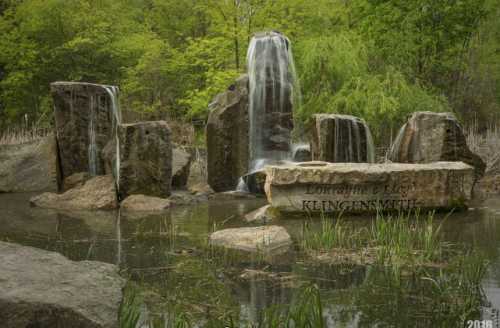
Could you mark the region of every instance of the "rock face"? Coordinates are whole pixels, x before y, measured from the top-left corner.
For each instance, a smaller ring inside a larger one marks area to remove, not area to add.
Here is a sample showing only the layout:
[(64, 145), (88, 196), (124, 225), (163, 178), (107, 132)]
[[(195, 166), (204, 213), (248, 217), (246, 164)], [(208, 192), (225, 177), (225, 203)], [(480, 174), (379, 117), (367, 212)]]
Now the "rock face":
[(353, 116), (334, 114), (316, 114), (314, 117), (314, 125), (312, 129), (311, 149), (312, 153), (312, 160), (331, 162), (344, 162), (359, 163), (374, 162), (374, 149), (373, 142), (370, 131), (364, 120)]
[(166, 210), (170, 208), (171, 204), (170, 200), (162, 198), (148, 196), (142, 195), (130, 195), (126, 199), (122, 201), (121, 206), (122, 209), (128, 211), (132, 211), (155, 212), (162, 211)]
[(191, 154), (180, 148), (177, 147), (173, 148), (172, 173), (172, 187), (179, 188), (186, 187), (188, 179), (190, 172), (191, 158)]
[(0, 145), (0, 192), (21, 192), (44, 191), (56, 191), (58, 187), (57, 148), (54, 136), (48, 136), (40, 140), (18, 145)]
[(110, 176), (97, 176), (85, 182), (82, 186), (71, 189), (61, 194), (52, 193), (48, 192), (31, 198), (30, 202), (33, 206), (63, 210), (108, 210), (117, 208), (118, 206), (116, 195), (115, 185), (113, 177), (109, 175)]
[(54, 102), (56, 134), (59, 152), (61, 175), (63, 179), (75, 173), (82, 172), (88, 172), (92, 175), (105, 175), (105, 164), (102, 152), (109, 140), (114, 138), (113, 130), (114, 110), (115, 110), (111, 90), (116, 90), (116, 87), (96, 84), (69, 82), (56, 82), (51, 84), (51, 91)]
[(417, 112), (412, 114), (408, 121), (401, 129), (388, 155), (388, 159), (393, 162), (406, 163), (427, 163), (441, 161), (461, 161), (473, 166), (477, 177), (483, 176), (486, 166), (479, 156), (471, 152), (467, 144), (462, 128), (456, 118), (452, 113)]
[(0, 254), (2, 261), (0, 268), (0, 321), (5, 328), (37, 327), (42, 328), (64, 327), (85, 328), (119, 328), (118, 311), (122, 297), (122, 288), (125, 282), (118, 274), (118, 269), (115, 265), (90, 261), (74, 262), (57, 253), (37, 249), (4, 242), (0, 242)]
[(166, 198), (170, 195), (172, 178), (172, 155), (171, 132), (166, 122), (162, 121), (157, 121), (153, 122), (143, 122), (132, 124), (127, 124), (119, 125), (118, 132), (120, 144), (120, 165), (118, 182), (120, 199), (125, 199), (128, 195), (137, 194)]
[(216, 96), (210, 107), (210, 111), (206, 128), (207, 144), (207, 160), (208, 182), (214, 191), (221, 192), (235, 189), (239, 178), (243, 175), (248, 172), (249, 152), (248, 89), (248, 78), (245, 74), (237, 80), (235, 84), (229, 87), (227, 91)]
[(211, 234), (210, 239), (211, 245), (251, 252), (275, 252), (285, 250), (292, 244), (291, 238), (285, 228), (278, 226), (263, 226), (259, 227), (239, 228), (224, 229)]
[(285, 212), (373, 212), (379, 210), (387, 211), (394, 210), (411, 210), (416, 208), (429, 209), (441, 209), (464, 208), (471, 198), (472, 188), (474, 180), (474, 171), (472, 167), (462, 162), (437, 162), (429, 164), (394, 164), (339, 163), (312, 162), (295, 165), (281, 166), (267, 166), (266, 192), (268, 200), (272, 207)]

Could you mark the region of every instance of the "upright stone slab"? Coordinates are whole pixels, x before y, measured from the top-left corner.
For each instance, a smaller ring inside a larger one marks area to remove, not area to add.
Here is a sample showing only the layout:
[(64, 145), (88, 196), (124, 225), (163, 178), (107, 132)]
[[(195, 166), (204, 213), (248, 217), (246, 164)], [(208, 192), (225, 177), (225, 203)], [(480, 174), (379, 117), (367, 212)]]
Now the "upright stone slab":
[(248, 112), (248, 77), (244, 74), (227, 91), (216, 96), (214, 100), (210, 105), (210, 111), (206, 128), (207, 144), (207, 160), (208, 182), (214, 191), (221, 192), (235, 189), (237, 185), (239, 178), (248, 172), (249, 150), (249, 139), (248, 135), (249, 131)]
[(474, 175), (474, 168), (462, 162), (438, 162), (427, 164), (394, 164), (340, 163), (311, 162), (282, 166), (266, 166), (267, 174), (265, 189), (268, 200), (272, 207), (285, 212), (374, 212), (378, 210), (386, 211), (395, 210), (465, 208), (471, 198)]
[(486, 168), (485, 164), (480, 157), (472, 152), (467, 145), (465, 136), (462, 128), (458, 121), (452, 113), (414, 112), (407, 122), (401, 129), (387, 156), (390, 161), (402, 163), (427, 163), (439, 161), (462, 161), (475, 167), (476, 177), (482, 176)]
[(170, 196), (172, 173), (172, 155), (171, 132), (166, 122), (162, 121), (156, 121), (152, 122), (142, 122), (131, 124), (123, 124), (118, 126), (118, 134), (120, 146), (120, 167), (118, 177), (118, 193), (121, 200), (132, 194), (139, 194), (164, 198)]
[(105, 174), (104, 160), (101, 153), (108, 141), (113, 139), (113, 122), (114, 118), (113, 107), (113, 100), (110, 94), (110, 90), (116, 90), (116, 87), (96, 84), (73, 82), (53, 82), (51, 86), (51, 91), (54, 102), (54, 109), (56, 136), (58, 145), (61, 175), (62, 179), (79, 172), (88, 172), (95, 176)]
[(316, 114), (314, 117), (314, 125), (312, 129), (312, 134), (311, 147), (313, 160), (332, 162), (348, 162), (359, 163), (374, 162), (374, 149), (372, 137), (369, 129), (365, 121), (357, 117), (348, 115), (332, 114)]

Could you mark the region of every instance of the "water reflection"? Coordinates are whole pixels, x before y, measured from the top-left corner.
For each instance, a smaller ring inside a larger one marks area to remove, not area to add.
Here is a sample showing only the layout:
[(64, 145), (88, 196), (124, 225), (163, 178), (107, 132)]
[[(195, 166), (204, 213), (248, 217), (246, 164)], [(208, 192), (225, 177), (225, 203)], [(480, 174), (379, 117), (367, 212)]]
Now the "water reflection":
[[(262, 320), (263, 310), (273, 306), (286, 306), (293, 301), (297, 290), (308, 284), (316, 284), (321, 289), (324, 305), (323, 313), (330, 326), (400, 326), (423, 327), (440, 323), (432, 315), (437, 301), (428, 298), (432, 291), (417, 276), (405, 274), (403, 280), (397, 280), (387, 272), (372, 267), (310, 263), (296, 250), (275, 259), (239, 259), (229, 262), (211, 256), (206, 250), (207, 236), (215, 229), (250, 225), (242, 219), (244, 214), (263, 205), (263, 199), (207, 202), (192, 206), (178, 207), (160, 215), (142, 215), (113, 212), (59, 212), (28, 207), (29, 194), (0, 194), (0, 239), (59, 252), (73, 260), (96, 260), (116, 264), (137, 283), (141, 292), (146, 295), (142, 308), (147, 317), (165, 317), (172, 314), (171, 305), (199, 314), (200, 320), (208, 320), (212, 315), (231, 316), (242, 322), (258, 323)], [(481, 309), (483, 318), (498, 318), (500, 304), (500, 199), (487, 201), (482, 207), (460, 213), (455, 213), (443, 220), (444, 215), (438, 217), (436, 224), (442, 223), (443, 238), (450, 243), (473, 245), (483, 253), (491, 263), (483, 284), (488, 303)], [(300, 240), (303, 221), (282, 219), (275, 223), (285, 226), (297, 244)], [(344, 218), (362, 226), (369, 224), (370, 218)]]

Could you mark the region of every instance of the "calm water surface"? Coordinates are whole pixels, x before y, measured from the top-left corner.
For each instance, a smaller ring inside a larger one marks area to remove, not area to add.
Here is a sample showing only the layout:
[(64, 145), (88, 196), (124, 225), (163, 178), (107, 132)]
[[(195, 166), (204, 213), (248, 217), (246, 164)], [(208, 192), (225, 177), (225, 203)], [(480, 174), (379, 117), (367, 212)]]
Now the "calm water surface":
[[(314, 282), (320, 287), (325, 314), (331, 327), (343, 326), (348, 327), (372, 326), (391, 327), (425, 327), (433, 315), (431, 309), (402, 295), (401, 290), (416, 288), (411, 282), (395, 285), (381, 273), (368, 266), (331, 266), (308, 262), (298, 249), (304, 219), (280, 220), (274, 223), (285, 226), (294, 239), (295, 245), (288, 253), (269, 258), (240, 257), (222, 260), (219, 255), (212, 257), (207, 250), (207, 237), (212, 231), (229, 227), (252, 226), (243, 220), (244, 214), (265, 204), (263, 199), (216, 201), (205, 202), (194, 206), (177, 207), (162, 215), (144, 216), (113, 212), (59, 212), (29, 207), (29, 199), (33, 194), (0, 194), (0, 239), (58, 252), (73, 260), (93, 260), (113, 263), (119, 266), (123, 275), (131, 280), (144, 296), (144, 316), (165, 316), (173, 310), (164, 304), (175, 304), (179, 310), (206, 316), (233, 316), (243, 322), (259, 322), (263, 309), (282, 304), (289, 304), (301, 287)], [(487, 299), (482, 309), (482, 319), (495, 319), (500, 305), (500, 198), (489, 200), (466, 212), (454, 213), (445, 219), (442, 226), (444, 239), (451, 243), (471, 246), (485, 254), (490, 264), (482, 285)], [(346, 218), (362, 225), (370, 224), (372, 218), (362, 217)]]

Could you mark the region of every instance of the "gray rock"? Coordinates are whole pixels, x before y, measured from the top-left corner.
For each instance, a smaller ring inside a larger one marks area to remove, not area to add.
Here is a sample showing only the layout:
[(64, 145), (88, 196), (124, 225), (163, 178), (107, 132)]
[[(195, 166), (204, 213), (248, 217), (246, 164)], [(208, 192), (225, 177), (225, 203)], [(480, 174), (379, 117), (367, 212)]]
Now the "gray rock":
[(484, 173), (486, 165), (479, 156), (471, 152), (466, 142), (466, 139), (462, 128), (455, 116), (451, 113), (415, 112), (401, 129), (387, 156), (390, 161), (402, 163), (427, 163), (441, 161), (461, 161), (473, 166), (475, 168), (476, 178), (481, 177)]
[(173, 148), (172, 173), (172, 187), (179, 188), (186, 187), (188, 179), (190, 172), (191, 158), (191, 154), (180, 148), (177, 147)]
[(89, 147), (91, 140), (89, 131), (92, 125), (95, 132), (95, 175), (102, 175), (106, 173), (104, 160), (102, 152), (109, 140), (114, 139), (113, 128), (113, 122), (114, 118), (112, 100), (106, 88), (111, 86), (97, 84), (74, 82), (55, 82), (50, 85), (54, 104), (54, 112), (56, 133), (59, 150), (61, 178), (65, 178), (79, 172), (90, 172)]
[(60, 210), (107, 210), (114, 209), (118, 207), (114, 180), (112, 176), (97, 176), (85, 182), (82, 186), (71, 189), (61, 194), (52, 193), (48, 192), (31, 198), (30, 203), (34, 206), (45, 208), (50, 208)]
[(247, 191), (251, 193), (260, 194), (265, 194), (264, 188), (266, 177), (266, 172), (264, 169), (262, 169), (246, 174), (242, 178), (246, 185)]
[(171, 135), (170, 130), (166, 122), (162, 121), (156, 121), (152, 122), (142, 122), (131, 124), (125, 124), (119, 125), (118, 132), (120, 143), (120, 153), (119, 188), (118, 192), (121, 199), (125, 199), (128, 195), (137, 194), (166, 198), (170, 195), (172, 179), (172, 152)]
[(227, 91), (216, 96), (210, 107), (211, 107), (206, 128), (207, 144), (207, 160), (208, 182), (214, 191), (221, 192), (235, 189), (237, 185), (239, 178), (248, 171), (249, 153), (249, 145), (248, 132), (249, 128), (248, 115), (248, 77), (245, 75), (238, 79), (234, 85), (230, 86)]
[(22, 192), (45, 191), (57, 191), (58, 187), (57, 151), (57, 147), (54, 136), (48, 136), (40, 140), (18, 145), (0, 145), (0, 192)]
[(169, 209), (171, 205), (171, 200), (167, 199), (156, 197), (141, 195), (131, 195), (121, 202), (120, 206), (123, 210), (128, 211), (156, 212), (160, 211), (164, 211)]
[(274, 208), (286, 212), (374, 212), (378, 210), (411, 210), (416, 208), (427, 209), (442, 209), (465, 208), (470, 200), (474, 178), (474, 171), (472, 167), (462, 162), (438, 162), (427, 164), (395, 164), (340, 163), (313, 162), (294, 165), (272, 166), (267, 166), (267, 177), (265, 189), (268, 201)]
[(373, 142), (370, 131), (364, 120), (350, 115), (330, 114), (316, 114), (314, 117), (314, 125), (312, 129), (311, 149), (312, 153), (312, 159), (315, 160), (331, 162), (348, 162), (359, 163), (374, 162), (374, 151)]
[(286, 251), (292, 243), (291, 238), (285, 228), (278, 226), (262, 226), (260, 227), (251, 227), (226, 229), (217, 231), (211, 234), (210, 239), (210, 244), (215, 246), (251, 252), (263, 252), (267, 253), (272, 252), (274, 253), (279, 252)]
[(22, 328), (33, 327), (46, 328), (61, 327), (84, 328), (119, 328), (118, 310), (122, 297), (122, 289), (125, 281), (118, 274), (118, 269), (115, 265), (91, 261), (74, 262), (57, 253), (9, 243), (0, 242), (0, 254), (2, 261), (0, 268), (0, 321), (5, 328)]

